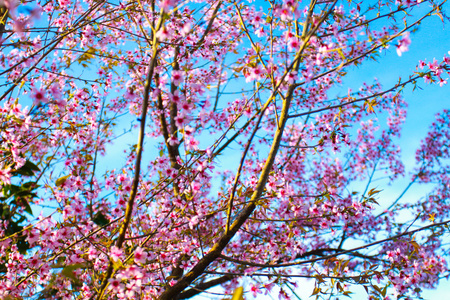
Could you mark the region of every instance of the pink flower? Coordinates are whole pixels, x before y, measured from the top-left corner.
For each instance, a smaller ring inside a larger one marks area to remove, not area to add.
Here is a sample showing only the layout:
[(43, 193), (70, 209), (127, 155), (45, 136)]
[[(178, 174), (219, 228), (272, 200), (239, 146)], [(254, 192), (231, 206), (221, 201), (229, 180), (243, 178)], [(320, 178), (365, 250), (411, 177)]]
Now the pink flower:
[(67, 101), (63, 99), (59, 99), (55, 101), (55, 102), (59, 108), (59, 109), (63, 110), (61, 109), (64, 109), (67, 104)]
[[(177, 90), (174, 93), (174, 94), (169, 93), (169, 99), (173, 102), (177, 104), (184, 100), (184, 95), (182, 94)], [(175, 85), (179, 85), (179, 81), (177, 82), (176, 83), (173, 77), (173, 81)]]
[(259, 27), (256, 31), (255, 29), (255, 34), (259, 37), (261, 37), (265, 35), (266, 34), (263, 27)]
[(146, 262), (147, 254), (141, 247), (137, 247), (134, 254), (134, 261), (139, 264), (144, 264)]
[(167, 176), (171, 178), (176, 178), (178, 173), (177, 173), (176, 169), (170, 168), (169, 168), (165, 169), (165, 171), (166, 176)]
[(123, 255), (123, 251), (117, 247), (115, 246), (113, 246), (110, 251), (110, 256), (111, 260), (116, 261), (118, 261)]
[(176, 146), (178, 143), (179, 145), (179, 143), (178, 139), (174, 136), (170, 136), (167, 141), (170, 146)]
[(296, 38), (291, 38), (288, 42), (288, 49), (289, 51), (298, 50), (300, 46), (300, 43), (298, 39)]
[(402, 53), (408, 51), (409, 47), (410, 43), (411, 45), (411, 40), (409, 36), (410, 35), (409, 32), (405, 32), (403, 35), (402, 39), (399, 42), (397, 46), (397, 52), (398, 56), (402, 56)]
[(419, 68), (422, 69), (427, 65), (424, 61), (420, 60), (419, 61)]
[(190, 134), (191, 136), (194, 132), (194, 129), (190, 126), (186, 126), (184, 129), (184, 133), (189, 136)]
[(288, 73), (286, 77), (285, 76), (285, 80), (290, 84), (293, 84), (295, 80), (298, 80), (297, 72), (295, 71), (291, 71), (293, 72)]
[(183, 37), (187, 36), (191, 29), (191, 25), (189, 23), (185, 23), (182, 28), (181, 30), (181, 34)]
[(186, 140), (186, 149), (189, 150), (196, 150), (200, 149), (198, 147), (199, 142), (196, 140), (192, 138), (190, 138)]
[(123, 183), (126, 179), (127, 178), (124, 174), (120, 174), (117, 178), (117, 180), (120, 182), (118, 183)]
[(29, 264), (31, 268), (37, 268), (39, 265), (41, 261), (38, 258), (36, 254), (34, 257), (33, 257), (29, 260)]
[(28, 233), (28, 239), (27, 239), (30, 244), (32, 245), (37, 241), (39, 240), (39, 236), (40, 237), (38, 232), (31, 231), (29, 232)]
[(10, 175), (11, 168), (9, 167), (2, 166), (2, 168), (0, 168), (0, 182), (2, 182), (4, 184), (10, 184), (11, 173)]
[(181, 108), (187, 112), (190, 112), (193, 108), (193, 104), (186, 101), (181, 104)]
[(254, 80), (260, 80), (263, 74), (263, 70), (258, 66), (259, 67), (252, 68), (249, 73), (247, 77), (246, 78), (246, 82), (250, 82)]
[(40, 89), (33, 89), (32, 91), (32, 95), (33, 103), (34, 105), (38, 105), (41, 103), (47, 103), (48, 101), (48, 100), (45, 95), (45, 91), (44, 91)]
[(54, 84), (52, 86), (51, 84), (50, 91), (51, 94), (53, 99), (61, 99), (62, 97), (61, 91), (58, 85)]
[(437, 60), (435, 59), (434, 58), (433, 62), (428, 64), (428, 67), (432, 70), (436, 72), (439, 68), (439, 65)]
[(207, 148), (206, 151), (206, 155), (207, 153), (208, 158), (212, 158), (212, 156), (213, 152), (212, 152), (211, 148)]
[(194, 216), (194, 217), (190, 219), (189, 224), (190, 229), (194, 229), (194, 228), (199, 222), (199, 218), (198, 216)]
[(159, 4), (160, 8), (161, 8), (165, 11), (169, 10), (171, 6), (172, 7), (175, 6), (177, 2), (176, 0), (163, 0), (159, 2)]
[(187, 120), (186, 116), (182, 115), (179, 115), (175, 117), (175, 123), (178, 128), (181, 128), (187, 121)]
[(0, 0), (0, 6), (3, 6), (7, 8), (8, 9), (12, 19), (15, 20), (15, 15), (16, 9), (19, 4), (19, 1), (17, 0)]
[(165, 27), (161, 28), (156, 34), (156, 37), (161, 41), (163, 41), (167, 39), (171, 36), (171, 32)]
[(178, 86), (184, 79), (183, 73), (182, 71), (178, 71), (174, 70), (172, 73), (172, 81), (174, 85)]
[(284, 7), (277, 9), (277, 13), (281, 20), (284, 21), (289, 21), (293, 19), (292, 13), (289, 8), (285, 7)]
[(250, 291), (252, 292), (253, 297), (255, 297), (256, 299), (257, 295), (257, 294), (261, 293), (261, 291), (258, 286), (254, 285), (251, 285)]
[(123, 288), (123, 284), (121, 284), (119, 280), (115, 278), (112, 278), (108, 280), (109, 282), (110, 283), (108, 288), (116, 292), (118, 292), (122, 290)]
[(199, 192), (201, 188), (201, 184), (198, 182), (192, 182), (191, 184), (191, 188), (194, 193), (195, 193)]

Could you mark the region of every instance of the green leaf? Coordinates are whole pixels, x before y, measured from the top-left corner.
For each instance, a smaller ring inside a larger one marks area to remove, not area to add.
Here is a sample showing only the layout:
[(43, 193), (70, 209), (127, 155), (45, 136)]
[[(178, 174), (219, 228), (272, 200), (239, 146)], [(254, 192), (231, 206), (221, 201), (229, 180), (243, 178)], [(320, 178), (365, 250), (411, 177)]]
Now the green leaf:
[(17, 197), (21, 197), (21, 198), (25, 197), (29, 197), (33, 198), (37, 197), (37, 194), (29, 191), (30, 190), (21, 190), (17, 191), (14, 195)]
[(4, 203), (2, 207), (1, 208), (0, 213), (1, 211), (1, 217), (2, 219), (6, 219), (10, 214), (10, 208), (8, 204)]
[(7, 236), (10, 235), (14, 234), (21, 231), (23, 228), (23, 227), (19, 225), (20, 221), (20, 220), (17, 222), (15, 222), (11, 220), (10, 221), (6, 229)]
[(103, 226), (109, 223), (110, 222), (101, 212), (97, 212), (92, 220), (94, 223), (100, 226)]
[(32, 170), (35, 171), (40, 171), (40, 168), (36, 165), (35, 164), (28, 160), (27, 160), (24, 166), (26, 166)]
[(22, 205), (25, 207), (24, 210), (31, 215), (33, 215), (32, 210), (28, 202), (29, 201), (27, 201), (23, 199), (22, 200)]
[[(325, 281), (322, 276), (323, 275), (317, 274), (313, 277), (315, 277), (318, 283), (319, 284), (325, 282)], [(313, 295), (315, 295), (314, 293)]]
[(41, 186), (39, 185), (37, 185), (36, 182), (30, 181), (31, 182), (27, 182), (23, 184), (22, 185), (23, 188), (28, 190), (32, 190), (36, 189)]
[(383, 190), (376, 190), (376, 188), (372, 188), (368, 193), (368, 195), (369, 197), (374, 195), (382, 191)]
[(376, 285), (373, 285), (373, 288), (380, 294), (382, 294), (382, 292), (381, 288)]
[(17, 242), (16, 244), (20, 253), (23, 254), (25, 254), (28, 249), (30, 249), (30, 246), (28, 242), (26, 241), (24, 236), (22, 236)]
[(78, 281), (78, 279), (75, 275), (74, 272), (75, 270), (83, 267), (83, 265), (81, 264), (72, 264), (74, 265), (69, 265), (63, 268), (62, 272), (61, 270), (61, 275), (62, 275), (70, 279), (71, 279), (76, 282)]
[(24, 166), (19, 169), (13, 172), (13, 174), (19, 174), (25, 176), (33, 176), (34, 174), (34, 172), (30, 169)]
[(28, 160), (27, 160), (23, 166), (17, 170), (14, 171), (13, 174), (19, 174), (25, 176), (33, 176), (35, 171), (40, 171), (40, 169), (33, 163)]
[(60, 178), (56, 180), (55, 185), (58, 186), (64, 185), (64, 184), (66, 181), (71, 175), (70, 174), (62, 177), (60, 177)]

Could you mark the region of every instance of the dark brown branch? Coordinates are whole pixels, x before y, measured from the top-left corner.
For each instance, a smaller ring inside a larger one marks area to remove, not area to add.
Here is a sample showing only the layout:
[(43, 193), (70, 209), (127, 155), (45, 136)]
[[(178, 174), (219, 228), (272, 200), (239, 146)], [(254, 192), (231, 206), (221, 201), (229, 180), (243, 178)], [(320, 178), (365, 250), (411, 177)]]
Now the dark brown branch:
[[(372, 243), (366, 244), (362, 246), (347, 250), (343, 250), (329, 255), (323, 255), (319, 258), (315, 258), (299, 262), (295, 262), (272, 264), (261, 264), (250, 262), (243, 261), (221, 255), (220, 257), (225, 258), (230, 261), (244, 265), (248, 265), (257, 267), (272, 268), (288, 267), (293, 266), (309, 264), (328, 259), (337, 257), (338, 256), (346, 254), (354, 254), (358, 250), (364, 249), (372, 246), (384, 243), (388, 241), (395, 240), (401, 237), (432, 228), (442, 226), (450, 223), (450, 219), (442, 222), (428, 225), (411, 231), (407, 231), (388, 238), (376, 241)], [(369, 259), (377, 259), (370, 256), (367, 256), (362, 254), (358, 254), (358, 257)], [(324, 251), (324, 249), (312, 250), (315, 251)]]
[(207, 267), (216, 259), (218, 258), (222, 251), (253, 212), (256, 207), (256, 203), (263, 193), (267, 181), (277, 154), (285, 126), (288, 116), (288, 111), (293, 94), (294, 87), (291, 87), (288, 92), (288, 96), (283, 104), (282, 114), (280, 119), (281, 123), (275, 134), (271, 149), (268, 156), (266, 163), (262, 171), (257, 185), (249, 203), (239, 214), (236, 219), (230, 227), (230, 230), (224, 233), (213, 246), (209, 252), (184, 276), (174, 285), (163, 292), (158, 299), (163, 300), (172, 300), (188, 286), (193, 281), (202, 274)]
[(196, 44), (190, 51), (190, 53), (192, 53), (196, 50), (202, 45), (204, 40), (211, 30), (216, 17), (221, 5), (222, 5), (222, 1), (219, 1), (219, 2), (213, 12), (213, 13), (205, 31), (200, 39)]
[[(299, 278), (308, 278), (317, 279), (317, 276), (320, 276), (320, 278), (334, 279), (347, 280), (351, 279), (355, 281), (356, 282), (360, 282), (360, 281), (362, 277), (361, 275), (357, 276), (332, 276), (319, 274), (313, 275), (288, 274), (272, 273), (253, 273), (249, 274), (247, 273), (225, 272), (209, 271), (205, 271), (206, 274), (228, 275), (231, 276), (248, 276), (253, 277), (251, 276), (264, 277), (276, 277)], [(371, 276), (376, 275), (376, 274), (366, 274), (363, 276)]]
[(236, 276), (230, 275), (225, 275), (220, 277), (206, 282), (200, 283), (192, 288), (181, 293), (177, 298), (178, 299), (187, 299), (201, 293), (210, 288), (229, 281), (235, 277)]
[[(264, 268), (270, 268), (285, 267), (287, 263), (281, 263), (281, 261), (277, 261), (276, 263), (257, 263), (249, 261), (245, 261), (237, 259), (224, 255), (220, 255), (220, 258), (240, 265), (244, 265), (248, 266)], [(332, 248), (324, 248), (322, 249), (317, 249), (306, 252), (302, 254), (298, 254), (294, 259), (300, 259), (312, 256), (324, 257), (327, 252), (339, 253), (343, 250)], [(371, 260), (381, 260), (371, 256), (366, 255), (356, 252), (351, 252), (352, 257), (353, 256)], [(287, 264), (293, 265), (297, 265), (303, 262), (293, 262)], [(327, 256), (333, 256), (333, 253)]]
[(8, 19), (8, 15), (9, 13), (7, 8), (3, 5), (1, 5), (0, 8), (0, 46), (2, 42), (3, 33), (6, 32), (5, 29), (6, 24)]

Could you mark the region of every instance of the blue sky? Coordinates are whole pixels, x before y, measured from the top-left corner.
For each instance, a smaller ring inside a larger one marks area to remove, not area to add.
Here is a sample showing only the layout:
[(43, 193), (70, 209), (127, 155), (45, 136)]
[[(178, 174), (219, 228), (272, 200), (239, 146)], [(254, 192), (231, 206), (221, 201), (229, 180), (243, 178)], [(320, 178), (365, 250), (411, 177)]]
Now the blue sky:
[[(398, 57), (393, 46), (382, 54), (378, 62), (368, 61), (357, 68), (353, 68), (344, 80), (341, 89), (332, 90), (341, 95), (346, 94), (349, 86), (355, 90), (364, 82), (372, 82), (375, 77), (382, 83), (385, 88), (389, 88), (395, 84), (400, 76), (406, 77), (414, 71), (416, 66), (421, 58), (431, 62), (435, 57), (438, 61), (450, 50), (449, 28), (443, 28), (443, 24), (436, 15), (424, 21), (418, 31), (411, 35), (412, 44), (410, 46), (409, 51)], [(434, 115), (443, 109), (450, 108), (450, 86), (439, 87), (438, 85), (429, 85), (419, 79), (419, 84), (423, 89), (416, 89), (413, 93), (411, 87), (405, 88), (403, 95), (409, 106), (408, 114), (400, 142), (402, 149), (402, 157), (408, 171), (414, 167), (415, 151), (420, 144), (420, 140), (426, 135), (430, 125), (434, 119)], [(408, 180), (398, 180), (394, 185), (387, 187), (381, 182), (384, 190), (381, 196), (380, 205), (388, 204), (389, 200), (394, 199), (407, 184)], [(423, 297), (427, 299), (446, 298), (450, 293), (450, 286), (447, 281), (443, 281), (438, 289), (424, 292)], [(311, 293), (313, 285), (311, 281), (307, 282), (299, 281), (300, 285), (298, 292), (302, 299), (307, 299)], [(110, 146), (107, 151), (109, 157), (116, 157), (125, 158), (121, 148)], [(405, 199), (412, 195), (419, 194), (426, 194), (427, 190), (417, 185), (405, 195)], [(130, 145), (136, 143), (136, 136), (129, 135), (120, 141)], [(366, 295), (362, 288), (357, 288), (358, 292), (351, 299), (365, 299)], [(123, 128), (127, 128), (131, 125), (127, 123), (136, 120), (132, 118), (122, 118)], [(222, 158), (222, 163), (230, 167), (230, 157)], [(278, 299), (277, 294), (266, 297), (259, 297), (259, 299)], [(148, 139), (146, 144), (152, 148), (156, 141)], [(240, 152), (236, 151), (236, 159), (240, 159)], [(98, 174), (102, 174), (102, 168), (99, 168)], [(112, 163), (110, 158), (107, 164)], [(121, 164), (124, 160), (118, 160)]]

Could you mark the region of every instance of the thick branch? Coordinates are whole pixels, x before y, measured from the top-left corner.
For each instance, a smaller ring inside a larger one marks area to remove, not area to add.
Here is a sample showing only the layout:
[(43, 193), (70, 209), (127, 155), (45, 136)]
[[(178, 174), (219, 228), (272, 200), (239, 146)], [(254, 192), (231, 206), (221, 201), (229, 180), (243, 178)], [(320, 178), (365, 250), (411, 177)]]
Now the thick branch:
[(278, 151), (285, 126), (288, 116), (288, 112), (292, 98), (294, 88), (290, 87), (288, 91), (288, 95), (283, 103), (283, 106), (280, 121), (280, 125), (275, 133), (274, 139), (267, 159), (255, 189), (249, 203), (240, 213), (227, 232), (221, 236), (211, 249), (190, 271), (173, 286), (169, 288), (160, 295), (159, 300), (168, 300), (173, 299), (192, 282), (203, 273), (210, 264), (219, 257), (222, 251), (253, 212), (256, 207), (256, 203), (263, 193), (276, 156)]
[[(159, 298), (161, 300), (169, 300), (173, 299), (191, 283), (202, 274), (210, 264), (220, 256), (222, 251), (257, 207), (256, 203), (259, 200), (263, 193), (278, 152), (286, 123), (288, 119), (289, 108), (293, 97), (295, 87), (292, 83), (289, 87), (283, 104), (279, 122), (279, 125), (276, 130), (270, 151), (265, 164), (260, 175), (258, 182), (250, 199), (250, 203), (239, 213), (229, 230), (224, 233), (212, 247), (210, 251), (184, 276), (174, 285), (162, 293)], [(303, 46), (299, 51), (290, 67), (295, 70), (298, 70), (301, 55), (310, 37), (315, 33), (318, 28), (328, 17), (337, 1), (335, 0), (316, 26), (311, 31), (308, 35)], [(278, 86), (272, 93), (270, 98), (275, 97), (278, 90)]]

